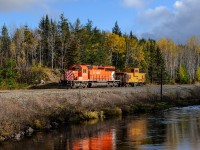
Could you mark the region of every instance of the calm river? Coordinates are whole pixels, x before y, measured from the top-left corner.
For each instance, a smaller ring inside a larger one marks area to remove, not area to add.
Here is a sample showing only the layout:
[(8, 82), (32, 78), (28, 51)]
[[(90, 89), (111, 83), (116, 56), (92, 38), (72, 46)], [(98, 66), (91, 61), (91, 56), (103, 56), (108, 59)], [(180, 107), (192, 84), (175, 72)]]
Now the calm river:
[(41, 132), (36, 133), (31, 137), (26, 138), (18, 142), (10, 142), (0, 146), (0, 149), (9, 150), (61, 150), (115, 150), (161, 150), (200, 150), (200, 106), (191, 106), (193, 107), (176, 108), (170, 109), (157, 114), (150, 114), (131, 116), (123, 118), (111, 119), (113, 120), (95, 121), (95, 120), (78, 125), (66, 125), (59, 129), (47, 132)]

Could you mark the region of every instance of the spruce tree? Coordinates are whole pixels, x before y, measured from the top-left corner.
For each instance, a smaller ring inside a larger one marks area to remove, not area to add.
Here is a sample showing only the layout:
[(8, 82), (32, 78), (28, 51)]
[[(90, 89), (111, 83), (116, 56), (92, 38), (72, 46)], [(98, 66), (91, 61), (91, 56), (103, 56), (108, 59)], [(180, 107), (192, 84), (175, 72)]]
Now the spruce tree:
[(58, 50), (58, 55), (57, 53), (58, 57), (59, 61), (57, 61), (61, 64), (61, 68), (63, 69), (65, 68), (64, 65), (65, 60), (66, 62), (66, 57), (67, 47), (70, 45), (68, 44), (69, 42), (70, 33), (69, 28), (69, 23), (67, 18), (65, 18), (64, 14), (61, 14), (60, 19), (58, 23), (58, 29), (60, 45), (60, 50)]
[(121, 30), (118, 25), (117, 21), (116, 20), (115, 25), (112, 29), (112, 33), (114, 33), (120, 36), (122, 36), (122, 34)]
[[(119, 68), (119, 63), (117, 62), (121, 59), (119, 53), (117, 52), (112, 52), (112, 65), (113, 65), (118, 68)], [(112, 33), (113, 33), (120, 36), (121, 38), (122, 35), (121, 30), (118, 25), (117, 21), (116, 20), (114, 27), (112, 29)]]
[(50, 20), (47, 14), (46, 16), (42, 18), (40, 22), (39, 27), (41, 31), (40, 34), (41, 32), (41, 39), (42, 53), (43, 65), (48, 66), (50, 66), (51, 59), (51, 55), (49, 42), (50, 34)]
[(6, 60), (10, 57), (10, 49), (9, 49), (11, 42), (8, 32), (8, 30), (6, 26), (7, 25), (3, 25), (1, 35), (1, 53), (3, 57), (2, 61), (3, 60), (5, 60), (2, 62), (6, 62), (5, 61)]

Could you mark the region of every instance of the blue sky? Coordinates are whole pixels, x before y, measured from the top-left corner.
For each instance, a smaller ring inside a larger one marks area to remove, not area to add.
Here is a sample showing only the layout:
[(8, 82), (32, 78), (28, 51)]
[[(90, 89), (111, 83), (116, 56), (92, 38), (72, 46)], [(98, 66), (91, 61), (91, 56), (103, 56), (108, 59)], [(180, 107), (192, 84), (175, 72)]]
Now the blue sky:
[(185, 40), (194, 35), (200, 36), (199, 23), (200, 25), (200, 15), (198, 14), (200, 9), (200, 0), (16, 0), (0, 0), (0, 26), (4, 26), (2, 25), (5, 24), (11, 29), (27, 24), (29, 27), (34, 28), (38, 27), (38, 23), (42, 17), (47, 14), (54, 19), (58, 20), (61, 13), (64, 13), (65, 17), (69, 19), (70, 22), (74, 22), (78, 17), (84, 25), (88, 19), (93, 20), (93, 25), (97, 27), (102, 30), (111, 31), (116, 21), (118, 21), (118, 24), (121, 29), (123, 33), (128, 33), (132, 30), (134, 34), (141, 38), (143, 37), (148, 38), (152, 38), (156, 39), (164, 37), (165, 38), (171, 38), (177, 42), (181, 43), (187, 41)]

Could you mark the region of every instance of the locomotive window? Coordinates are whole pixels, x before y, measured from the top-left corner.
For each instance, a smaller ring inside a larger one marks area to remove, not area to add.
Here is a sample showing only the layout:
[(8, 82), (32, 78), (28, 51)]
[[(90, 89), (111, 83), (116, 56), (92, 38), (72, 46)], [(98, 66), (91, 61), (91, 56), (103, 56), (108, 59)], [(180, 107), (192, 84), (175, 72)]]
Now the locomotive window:
[(87, 66), (88, 68), (88, 70), (92, 70), (93, 67), (91, 66)]
[(101, 67), (97, 68), (100, 70), (104, 70), (105, 69)]
[(80, 69), (78, 67), (74, 67), (73, 66), (72, 71), (78, 71)]
[(131, 69), (131, 72), (134, 72), (134, 69)]
[(106, 68), (105, 71), (115, 71), (115, 69), (113, 68)]

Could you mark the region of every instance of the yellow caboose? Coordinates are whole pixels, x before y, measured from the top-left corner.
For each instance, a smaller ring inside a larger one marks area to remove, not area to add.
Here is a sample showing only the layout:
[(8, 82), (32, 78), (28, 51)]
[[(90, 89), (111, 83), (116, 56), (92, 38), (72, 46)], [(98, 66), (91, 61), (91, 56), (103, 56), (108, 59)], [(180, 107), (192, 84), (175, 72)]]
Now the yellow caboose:
[(146, 84), (145, 83), (146, 80), (145, 73), (141, 73), (139, 72), (139, 68), (125, 68), (121, 71), (123, 72), (118, 72), (116, 73), (116, 77), (117, 79), (122, 81), (122, 85), (125, 86), (130, 86), (128, 85), (133, 86)]

